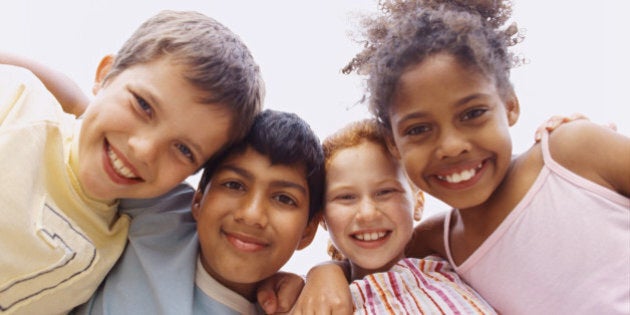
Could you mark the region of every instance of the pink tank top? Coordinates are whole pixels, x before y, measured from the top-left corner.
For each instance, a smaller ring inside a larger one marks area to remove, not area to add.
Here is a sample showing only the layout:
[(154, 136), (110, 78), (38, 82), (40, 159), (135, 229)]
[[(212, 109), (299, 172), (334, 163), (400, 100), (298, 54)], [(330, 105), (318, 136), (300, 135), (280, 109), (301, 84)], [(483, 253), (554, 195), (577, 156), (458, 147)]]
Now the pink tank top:
[(550, 155), (546, 133), (542, 140), (544, 165), (538, 177), (525, 196), (499, 226), (470, 257), (459, 266), (454, 265), (449, 245), (450, 214), (445, 221), (444, 238), (447, 257), (458, 273), (500, 313), (507, 314), (630, 314), (630, 199), (577, 175), (557, 163)]

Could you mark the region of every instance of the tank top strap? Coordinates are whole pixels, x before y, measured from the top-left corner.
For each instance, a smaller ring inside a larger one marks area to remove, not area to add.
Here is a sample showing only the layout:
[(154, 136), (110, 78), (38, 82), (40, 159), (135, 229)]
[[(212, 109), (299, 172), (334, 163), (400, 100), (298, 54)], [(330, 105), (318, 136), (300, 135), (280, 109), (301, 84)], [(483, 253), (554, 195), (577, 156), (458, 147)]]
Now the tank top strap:
[(450, 222), (453, 214), (454, 208), (451, 208), (445, 218), (444, 223), (444, 229), (443, 227), (444, 234), (443, 236), (445, 252), (447, 257), (446, 257), (449, 262), (453, 268), (457, 267), (454, 262), (450, 248)]

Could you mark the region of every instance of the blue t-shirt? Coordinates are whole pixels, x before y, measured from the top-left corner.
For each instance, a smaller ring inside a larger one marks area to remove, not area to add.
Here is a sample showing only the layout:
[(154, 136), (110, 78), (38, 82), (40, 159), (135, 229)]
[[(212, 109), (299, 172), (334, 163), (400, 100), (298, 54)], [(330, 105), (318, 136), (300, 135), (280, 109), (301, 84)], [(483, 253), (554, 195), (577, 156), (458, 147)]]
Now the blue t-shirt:
[(110, 272), (90, 301), (74, 310), (71, 314), (172, 314), (176, 315), (197, 314), (231, 314), (232, 309), (207, 296), (195, 283), (196, 270), (198, 255), (198, 241), (195, 222), (191, 213), (190, 208), (194, 192), (193, 188), (186, 184), (181, 184), (167, 194), (153, 199), (136, 199), (122, 200), (119, 207), (120, 211), (132, 217), (127, 246), (121, 258)]

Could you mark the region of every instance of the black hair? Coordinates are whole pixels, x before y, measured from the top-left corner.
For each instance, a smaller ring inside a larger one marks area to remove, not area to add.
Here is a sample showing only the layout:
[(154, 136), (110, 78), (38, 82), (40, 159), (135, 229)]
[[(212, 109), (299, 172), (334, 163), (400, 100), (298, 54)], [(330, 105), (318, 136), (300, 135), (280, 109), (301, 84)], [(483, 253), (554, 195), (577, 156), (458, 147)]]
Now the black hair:
[(210, 181), (214, 171), (227, 157), (243, 153), (249, 146), (261, 154), (267, 156), (273, 165), (304, 165), (306, 172), (306, 177), (309, 193), (309, 221), (321, 211), (322, 207), (325, 179), (323, 150), (319, 139), (307, 123), (296, 114), (267, 109), (260, 113), (255, 119), (252, 127), (244, 140), (229, 148), (204, 165), (204, 171), (198, 186), (202, 192)]

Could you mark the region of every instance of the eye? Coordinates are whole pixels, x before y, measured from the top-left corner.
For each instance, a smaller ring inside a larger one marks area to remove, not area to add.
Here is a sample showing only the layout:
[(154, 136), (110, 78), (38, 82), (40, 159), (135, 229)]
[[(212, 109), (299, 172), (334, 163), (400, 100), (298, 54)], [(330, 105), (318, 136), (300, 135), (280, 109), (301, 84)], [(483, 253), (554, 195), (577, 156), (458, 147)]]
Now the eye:
[(483, 114), (487, 112), (487, 109), (483, 108), (475, 108), (465, 112), (462, 114), (461, 119), (464, 121), (476, 118), (483, 115)]
[(356, 197), (355, 195), (351, 194), (342, 194), (337, 196), (333, 199), (345, 201), (350, 201), (355, 199)]
[(376, 196), (382, 197), (380, 196), (386, 196), (395, 192), (396, 192), (396, 190), (392, 188), (388, 188), (386, 189), (382, 189), (378, 191), (377, 190)]
[(275, 197), (273, 198), (281, 203), (295, 207), (296, 205), (297, 207), (297, 202), (291, 197), (287, 195), (283, 194), (281, 194), (274, 196)]
[(230, 190), (237, 190), (241, 191), (244, 190), (244, 186), (240, 183), (236, 181), (229, 181), (222, 183), (223, 184), (221, 185)]
[(176, 145), (175, 143), (176, 149), (180, 151), (180, 153), (193, 163), (195, 163), (195, 159), (194, 155), (189, 147), (181, 143), (177, 143)]
[(136, 100), (138, 108), (143, 112), (149, 117), (152, 117), (153, 115), (153, 109), (149, 103), (144, 99), (138, 95), (134, 93), (134, 97)]
[(404, 132), (405, 135), (411, 135), (411, 136), (415, 135), (419, 135), (423, 133), (429, 132), (431, 129), (429, 125), (427, 124), (422, 124), (418, 125), (414, 125), (406, 129)]

